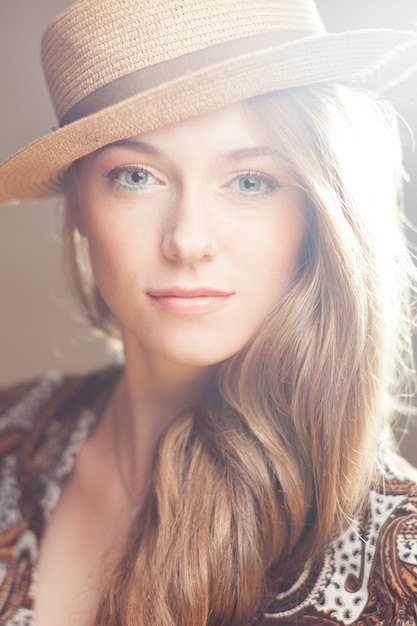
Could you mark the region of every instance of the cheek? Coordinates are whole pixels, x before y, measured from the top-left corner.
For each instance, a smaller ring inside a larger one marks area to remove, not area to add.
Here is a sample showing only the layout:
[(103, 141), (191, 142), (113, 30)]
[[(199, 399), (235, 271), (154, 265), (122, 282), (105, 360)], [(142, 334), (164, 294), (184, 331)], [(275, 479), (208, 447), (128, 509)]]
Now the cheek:
[(307, 229), (303, 211), (297, 208), (294, 212), (290, 211), (287, 215), (281, 216), (257, 232), (257, 236), (251, 247), (252, 252), (248, 260), (247, 267), (252, 279), (259, 283), (260, 288), (270, 289), (271, 296), (279, 296), (292, 280), (297, 269), (304, 244)]
[(85, 213), (84, 222), (85, 227), (84, 234), (87, 242), (91, 266), (97, 285), (103, 296), (107, 300), (109, 296), (117, 290), (123, 278), (128, 276), (131, 242), (131, 232), (123, 226), (122, 222), (112, 219), (103, 217), (103, 213), (98, 217), (96, 212), (90, 211)]
[(121, 267), (131, 259), (133, 252), (140, 255), (145, 241), (149, 238), (149, 225), (146, 219), (140, 219), (140, 213), (123, 206), (116, 206), (102, 195), (96, 199), (92, 193), (92, 197), (86, 196), (81, 209), (81, 215), (84, 226), (84, 235), (87, 240), (93, 268), (105, 265), (109, 271), (116, 268)]

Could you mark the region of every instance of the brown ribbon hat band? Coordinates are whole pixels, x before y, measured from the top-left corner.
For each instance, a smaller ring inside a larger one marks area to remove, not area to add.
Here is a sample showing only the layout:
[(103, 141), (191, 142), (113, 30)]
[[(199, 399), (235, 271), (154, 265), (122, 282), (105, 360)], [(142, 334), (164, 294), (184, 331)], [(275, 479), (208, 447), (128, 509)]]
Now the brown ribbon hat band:
[(158, 0), (77, 0), (53, 20), (45, 32), (42, 44), (42, 58), (44, 71), (60, 127), (26, 147), (0, 166), (0, 203), (62, 194), (64, 174), (72, 162), (109, 143), (145, 132), (255, 96), (277, 90), (331, 81), (338, 81), (363, 88), (382, 90), (401, 80), (417, 68), (417, 33), (382, 29), (371, 29), (327, 34), (313, 0), (172, 0), (162, 3)]

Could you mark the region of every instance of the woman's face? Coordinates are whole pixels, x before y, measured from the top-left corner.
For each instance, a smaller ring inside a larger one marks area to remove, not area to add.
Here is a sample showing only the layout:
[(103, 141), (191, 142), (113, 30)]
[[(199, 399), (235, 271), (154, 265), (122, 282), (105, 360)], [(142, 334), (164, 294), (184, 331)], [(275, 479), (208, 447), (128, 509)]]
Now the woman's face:
[(124, 341), (151, 357), (189, 366), (213, 365), (236, 353), (248, 342), (277, 302), (293, 277), (306, 229), (301, 193), (259, 129), (252, 113), (241, 105), (233, 105), (224, 109), (109, 145), (80, 160), (77, 176), (79, 211), (78, 222), (81, 233), (87, 238), (93, 270), (99, 290), (121, 326)]

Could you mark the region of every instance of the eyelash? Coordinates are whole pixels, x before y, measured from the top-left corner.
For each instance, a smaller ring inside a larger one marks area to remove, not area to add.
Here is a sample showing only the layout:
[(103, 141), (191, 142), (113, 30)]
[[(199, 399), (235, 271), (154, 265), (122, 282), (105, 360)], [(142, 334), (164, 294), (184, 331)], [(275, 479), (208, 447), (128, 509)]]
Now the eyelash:
[(145, 174), (152, 178), (156, 181), (159, 182), (157, 178), (153, 175), (151, 171), (144, 167), (139, 165), (128, 165), (126, 166), (119, 166), (110, 171), (106, 176), (112, 185), (118, 189), (129, 192), (137, 192), (146, 187), (146, 185), (134, 185), (122, 184), (117, 178), (122, 174), (134, 173)]
[(243, 179), (254, 179), (266, 185), (267, 189), (262, 192), (250, 192), (249, 190), (243, 191), (239, 190), (237, 191), (238, 195), (247, 199), (267, 197), (279, 189), (281, 185), (273, 178), (255, 171), (246, 171), (237, 173), (226, 186), (230, 186), (233, 183)]
[[(230, 187), (237, 182), (245, 179), (252, 179), (267, 186), (265, 191), (251, 191), (247, 189), (244, 191), (240, 189), (234, 191), (241, 197), (247, 199), (254, 199), (266, 197), (271, 195), (280, 188), (280, 184), (273, 178), (255, 171), (248, 170), (235, 174), (233, 177), (224, 187)], [(143, 174), (152, 178), (160, 184), (158, 180), (149, 169), (139, 165), (129, 165), (125, 166), (118, 166), (109, 172), (106, 177), (115, 188), (125, 191), (135, 193), (139, 192), (147, 187), (147, 182), (143, 185), (130, 185), (121, 183), (118, 179), (122, 174), (135, 173)]]

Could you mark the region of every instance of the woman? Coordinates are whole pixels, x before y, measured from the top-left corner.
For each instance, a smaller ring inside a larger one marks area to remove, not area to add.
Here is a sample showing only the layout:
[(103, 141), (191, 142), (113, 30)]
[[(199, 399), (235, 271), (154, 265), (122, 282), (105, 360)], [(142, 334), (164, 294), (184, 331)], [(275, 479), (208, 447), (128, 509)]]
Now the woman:
[(409, 339), (407, 294), (411, 270), (398, 223), (400, 152), (393, 111), (367, 90), (391, 84), (415, 67), (416, 36), (407, 32), (367, 31), (326, 35), (312, 1), (156, 2), (79, 0), (50, 24), (43, 41), (44, 69), (60, 123), (58, 129), (14, 156), (0, 168), (0, 201), (64, 194), (66, 201), (65, 244), (77, 290), (94, 325), (121, 339), (125, 364), (83, 377), (51, 376), (4, 391), (0, 397), (2, 432), (2, 624), (102, 625), (389, 624), (417, 624), (417, 497), (414, 471), (391, 452), (388, 426), (409, 387)]

